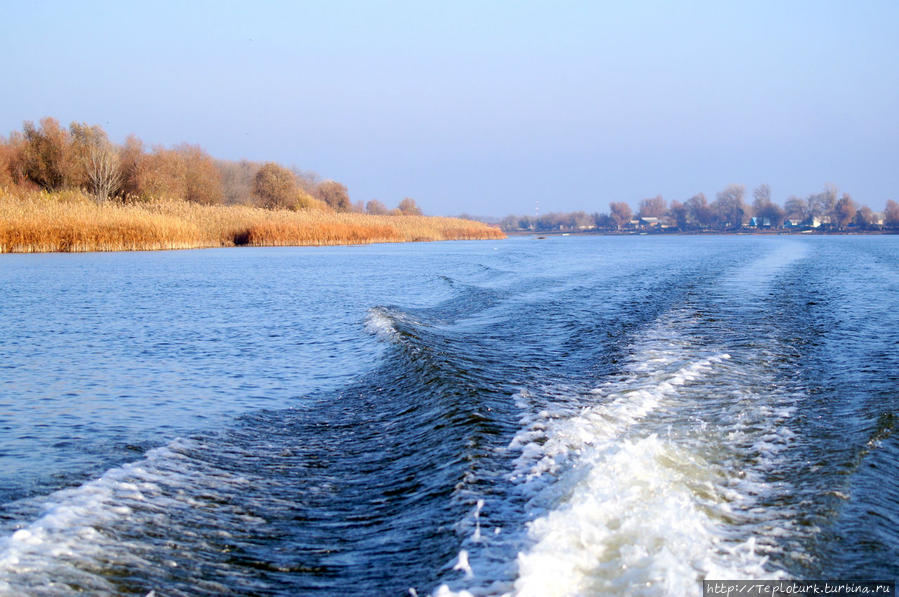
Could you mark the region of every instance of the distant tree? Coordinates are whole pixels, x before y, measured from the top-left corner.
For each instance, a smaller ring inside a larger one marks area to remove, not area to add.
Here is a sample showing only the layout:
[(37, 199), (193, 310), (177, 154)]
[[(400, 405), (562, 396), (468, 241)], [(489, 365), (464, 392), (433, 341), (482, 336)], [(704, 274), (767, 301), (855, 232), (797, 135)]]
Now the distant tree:
[(298, 203), (299, 191), (294, 174), (289, 170), (273, 162), (269, 162), (262, 165), (255, 176), (253, 192), (261, 206), (270, 209), (295, 209)]
[(344, 212), (351, 210), (351, 204), (346, 186), (338, 182), (331, 180), (326, 180), (318, 185), (315, 191), (315, 196), (336, 211)]
[(688, 218), (688, 222), (691, 227), (702, 228), (707, 228), (713, 226), (715, 219), (715, 215), (713, 210), (703, 193), (699, 193), (686, 201), (685, 206), (687, 210)]
[(514, 215), (510, 215), (503, 217), (499, 224), (501, 229), (505, 231), (513, 231), (518, 229), (518, 217)]
[(819, 202), (825, 215), (831, 213), (837, 201), (838, 191), (837, 186), (831, 183), (827, 183), (822, 191), (819, 195)]
[(781, 228), (786, 216), (783, 208), (773, 202), (770, 201), (755, 208), (755, 216), (763, 222), (767, 220), (771, 227), (776, 228)]
[(179, 152), (161, 147), (155, 147), (152, 152), (144, 157), (140, 183), (142, 199), (170, 198), (184, 200), (187, 196), (187, 185), (186, 164), (183, 155)]
[(848, 224), (854, 220), (857, 211), (857, 207), (850, 195), (844, 193), (840, 199), (835, 204), (832, 214), (833, 222), (839, 230), (844, 230)]
[(536, 219), (529, 216), (520, 216), (518, 224), (518, 228), (522, 230), (536, 230)]
[(388, 208), (380, 201), (376, 199), (372, 199), (367, 202), (365, 206), (365, 210), (368, 214), (375, 215), (387, 215), (389, 212)]
[(807, 199), (807, 217), (810, 219), (817, 218), (826, 223), (830, 221), (832, 217), (837, 198), (837, 189), (835, 185), (828, 183), (820, 193), (810, 195)]
[(564, 228), (562, 221), (561, 214), (555, 212), (551, 212), (542, 215), (536, 219), (536, 229), (539, 231), (546, 231), (559, 230), (561, 224)]
[(892, 200), (887, 200), (884, 212), (884, 224), (889, 227), (899, 227), (899, 204)]
[(322, 181), (318, 174), (312, 171), (303, 170), (295, 167), (291, 168), (297, 182), (298, 187), (303, 191), (309, 195), (315, 197), (317, 188)]
[(594, 219), (584, 211), (578, 211), (570, 214), (570, 229), (574, 230), (583, 229), (588, 229), (594, 226)]
[(754, 200), (752, 210), (761, 226), (766, 220), (772, 228), (780, 228), (784, 221), (786, 215), (783, 209), (771, 200), (771, 195), (770, 186), (766, 184), (762, 184), (753, 191)]
[(355, 213), (365, 213), (365, 201), (359, 200), (352, 204), (351, 211)]
[(223, 196), (220, 175), (213, 159), (203, 149), (196, 145), (182, 144), (175, 149), (181, 156), (184, 163), (185, 187), (184, 199), (191, 202), (209, 205), (222, 202)]
[(145, 155), (142, 141), (134, 135), (129, 135), (126, 139), (125, 143), (120, 150), (120, 163), (121, 177), (120, 192), (123, 200), (146, 198), (145, 191), (145, 179), (148, 166), (147, 156)]
[(807, 204), (805, 201), (795, 196), (790, 196), (786, 201), (784, 205), (785, 215), (787, 219), (794, 220), (800, 222), (805, 222), (809, 216)]
[(105, 202), (112, 196), (119, 191), (122, 179), (122, 173), (120, 165), (120, 156), (117, 150), (108, 140), (105, 135), (95, 137), (92, 141), (88, 151), (87, 160), (87, 166), (88, 186), (96, 201), (101, 203)]
[(241, 204), (249, 204), (253, 202), (253, 195), (255, 176), (261, 167), (261, 164), (245, 160), (236, 161), (220, 160), (215, 160), (215, 166), (218, 171), (222, 189), (223, 201), (228, 205)]
[(632, 211), (629, 205), (624, 202), (612, 202), (610, 205), (610, 216), (615, 224), (616, 229), (620, 229), (625, 225), (630, 222), (633, 217)]
[[(69, 154), (71, 158), (71, 168), (66, 186), (76, 188), (84, 188), (91, 192), (97, 201), (105, 201), (105, 197), (101, 199), (96, 186), (97, 168), (107, 169), (112, 161), (118, 162), (117, 152), (109, 141), (105, 132), (97, 125), (92, 126), (85, 123), (72, 122), (69, 127)], [(100, 159), (100, 154), (107, 154), (104, 159)], [(119, 190), (113, 187), (109, 193)]]
[(398, 204), (397, 209), (404, 215), (422, 215), (422, 211), (417, 204), (414, 199), (406, 197)]
[(609, 214), (603, 213), (593, 213), (594, 224), (598, 229), (605, 230), (609, 230), (617, 228), (617, 225), (614, 220)]
[(688, 226), (688, 209), (684, 204), (676, 200), (672, 200), (668, 210), (668, 215), (679, 230), (686, 230)]
[(21, 161), (21, 135), (13, 133), (8, 140), (4, 140), (0, 135), (0, 188), (5, 188), (13, 185), (18, 184), (22, 181), (22, 177), (19, 171), (19, 165)]
[(724, 229), (739, 229), (745, 224), (744, 220), (747, 210), (743, 200), (745, 189), (744, 185), (731, 184), (722, 191), (716, 194), (716, 202), (713, 204), (718, 223), (719, 228)]
[(30, 120), (23, 124), (24, 143), (22, 160), (23, 172), (26, 178), (38, 186), (51, 191), (59, 190), (72, 185), (73, 180), (77, 178), (79, 167), (77, 160), (72, 154), (69, 134), (65, 129), (61, 128), (56, 120), (48, 117), (41, 120), (39, 129)]
[(875, 215), (871, 208), (866, 205), (864, 205), (857, 210), (855, 215), (854, 222), (856, 226), (863, 230), (869, 230), (875, 228)]
[(666, 214), (667, 208), (666, 203), (662, 196), (660, 195), (655, 197), (641, 200), (638, 213), (640, 217), (654, 217), (659, 218)]
[(764, 183), (755, 188), (753, 192), (754, 203), (754, 207), (757, 205), (766, 205), (771, 202), (771, 190), (769, 184)]

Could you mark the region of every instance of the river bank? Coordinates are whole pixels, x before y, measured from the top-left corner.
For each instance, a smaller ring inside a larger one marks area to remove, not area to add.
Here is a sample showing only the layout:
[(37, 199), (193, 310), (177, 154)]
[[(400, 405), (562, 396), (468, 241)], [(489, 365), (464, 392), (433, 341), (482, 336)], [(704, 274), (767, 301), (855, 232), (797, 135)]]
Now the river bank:
[(499, 229), (477, 222), (454, 218), (401, 215), (382, 216), (321, 210), (272, 210), (240, 205), (203, 205), (177, 200), (125, 204), (110, 202), (98, 204), (81, 191), (46, 192), (40, 191), (10, 192), (0, 188), (0, 253), (72, 252), (162, 250), (241, 246), (314, 246), (452, 240), (500, 239), (506, 237)]

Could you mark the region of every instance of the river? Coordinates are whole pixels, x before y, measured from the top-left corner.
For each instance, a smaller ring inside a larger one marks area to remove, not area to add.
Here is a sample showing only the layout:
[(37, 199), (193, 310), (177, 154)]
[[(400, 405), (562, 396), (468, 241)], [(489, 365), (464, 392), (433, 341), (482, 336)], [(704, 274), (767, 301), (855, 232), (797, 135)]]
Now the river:
[(899, 288), (899, 236), (670, 236), (662, 237), (582, 237), (317, 248), (258, 248), (144, 253), (0, 255), (0, 594), (219, 595), (699, 595), (702, 579), (899, 578)]

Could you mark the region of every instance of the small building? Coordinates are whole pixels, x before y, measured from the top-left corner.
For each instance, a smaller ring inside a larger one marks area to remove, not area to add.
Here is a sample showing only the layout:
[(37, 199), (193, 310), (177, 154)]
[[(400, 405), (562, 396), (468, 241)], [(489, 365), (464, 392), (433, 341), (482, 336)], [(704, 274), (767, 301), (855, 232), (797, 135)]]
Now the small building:
[(770, 219), (761, 217), (754, 216), (750, 219), (749, 224), (750, 227), (761, 228), (771, 228), (772, 225)]

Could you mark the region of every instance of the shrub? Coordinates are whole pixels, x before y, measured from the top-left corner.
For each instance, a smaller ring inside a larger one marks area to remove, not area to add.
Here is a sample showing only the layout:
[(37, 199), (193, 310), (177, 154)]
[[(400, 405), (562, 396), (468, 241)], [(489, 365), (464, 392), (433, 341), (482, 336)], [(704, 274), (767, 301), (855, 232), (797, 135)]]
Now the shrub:
[(346, 186), (330, 179), (319, 184), (316, 190), (316, 194), (317, 198), (323, 201), (330, 207), (336, 211), (344, 212), (351, 210), (351, 204)]
[(298, 187), (293, 172), (273, 162), (268, 162), (260, 168), (255, 177), (253, 191), (259, 202), (260, 206), (270, 209), (296, 209), (300, 196)]
[(120, 151), (120, 167), (121, 175), (120, 192), (124, 200), (141, 198), (143, 194), (143, 185), (148, 164), (142, 141), (134, 135), (129, 135)]
[(184, 199), (187, 195), (187, 187), (186, 164), (182, 155), (177, 151), (156, 147), (152, 153), (144, 157), (138, 184), (139, 196), (144, 200), (165, 198)]
[(406, 215), (422, 215), (422, 211), (414, 200), (414, 199), (406, 197), (398, 204), (397, 209), (401, 214)]
[(385, 215), (389, 213), (388, 208), (380, 201), (376, 199), (372, 199), (366, 203), (365, 208), (366, 213), (373, 215)]
[(223, 196), (220, 175), (212, 158), (198, 146), (185, 144), (179, 146), (176, 150), (182, 157), (184, 164), (184, 172), (185, 178), (184, 187), (185, 193), (184, 198), (188, 201), (207, 205), (221, 203)]
[(36, 128), (32, 122), (25, 122), (23, 126), (24, 142), (22, 160), (23, 173), (26, 178), (46, 190), (60, 190), (77, 181), (79, 165), (72, 151), (70, 137), (66, 130), (60, 127), (58, 122), (52, 118), (44, 118), (40, 123), (40, 128)]

